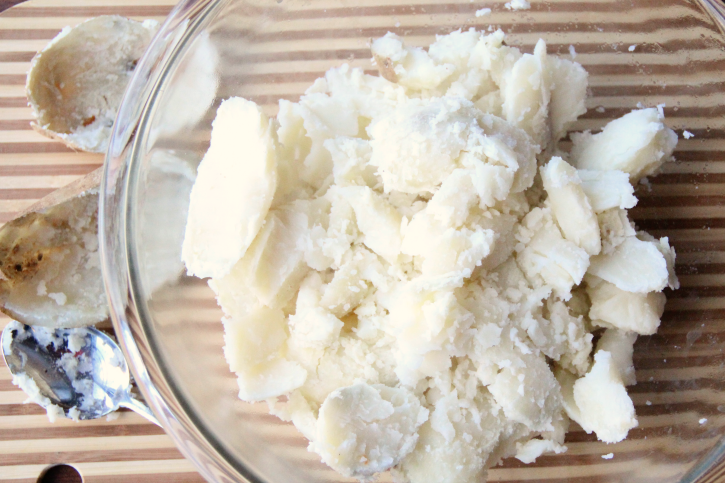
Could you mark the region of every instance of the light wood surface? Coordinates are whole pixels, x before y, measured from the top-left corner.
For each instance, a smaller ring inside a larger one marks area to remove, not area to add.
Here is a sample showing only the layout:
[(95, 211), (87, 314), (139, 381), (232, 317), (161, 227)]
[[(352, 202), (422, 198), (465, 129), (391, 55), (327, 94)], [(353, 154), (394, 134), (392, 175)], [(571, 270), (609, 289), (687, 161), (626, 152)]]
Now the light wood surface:
[[(24, 91), (25, 76), (32, 56), (64, 27), (77, 24), (90, 17), (106, 14), (117, 14), (140, 20), (151, 18), (162, 21), (175, 2), (171, 0), (30, 0), (0, 13), (0, 223), (4, 223), (48, 193), (75, 180), (102, 165), (103, 155), (74, 152), (60, 143), (45, 138), (30, 128), (31, 111), (28, 107)], [(65, 463), (77, 468), (87, 483), (204, 482), (190, 462), (185, 460), (164, 431), (132, 412), (123, 410), (114, 421), (100, 420), (76, 422), (63, 420), (50, 424), (42, 408), (34, 404), (23, 404), (26, 395), (11, 384), (11, 376), (4, 364), (0, 364), (0, 481), (35, 482), (40, 474), (51, 465)], [(10, 321), (6, 316), (0, 314), (0, 330)]]

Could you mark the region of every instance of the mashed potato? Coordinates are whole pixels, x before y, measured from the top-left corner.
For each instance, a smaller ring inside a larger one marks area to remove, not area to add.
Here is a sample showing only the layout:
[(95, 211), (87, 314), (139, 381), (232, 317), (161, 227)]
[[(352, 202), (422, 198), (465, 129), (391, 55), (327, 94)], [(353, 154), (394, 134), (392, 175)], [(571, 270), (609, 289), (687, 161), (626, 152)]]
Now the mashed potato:
[[(371, 43), (380, 78), (343, 65), (314, 82), (298, 102), (280, 101), (278, 118), (269, 120), (249, 101), (229, 98), (219, 109), (209, 149), (192, 190), (184, 258), (190, 272), (208, 277), (224, 311), (225, 353), (245, 401), (267, 401), (273, 414), (296, 425), (325, 463), (344, 475), (365, 479), (390, 469), (400, 481), (482, 482), (488, 468), (513, 455), (528, 464), (544, 453), (561, 453), (570, 419), (606, 443), (620, 442), (638, 422), (625, 386), (635, 383), (631, 349), (638, 335), (656, 332), (664, 308), (664, 287), (678, 288), (673, 251), (666, 237), (659, 240), (635, 229), (626, 212), (637, 203), (631, 183), (656, 172), (670, 158), (677, 139), (655, 108), (634, 111), (608, 124), (600, 134), (574, 133), (571, 154), (559, 151), (557, 144), (584, 109), (588, 74), (579, 64), (548, 55), (542, 40), (530, 55), (505, 45), (502, 31), (484, 35), (473, 30), (440, 36), (427, 50), (408, 46), (392, 33)], [(593, 331), (606, 328), (597, 347), (593, 348)]]

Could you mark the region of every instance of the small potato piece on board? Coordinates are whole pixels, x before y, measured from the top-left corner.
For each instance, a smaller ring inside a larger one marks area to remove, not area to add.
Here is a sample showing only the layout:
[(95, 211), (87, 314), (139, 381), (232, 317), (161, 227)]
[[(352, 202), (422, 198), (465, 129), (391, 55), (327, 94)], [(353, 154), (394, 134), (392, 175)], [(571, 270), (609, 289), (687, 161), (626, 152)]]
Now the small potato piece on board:
[(98, 212), (99, 188), (102, 172), (101, 167), (85, 177), (45, 197), (15, 219), (5, 224), (0, 231), (0, 311), (22, 323), (53, 328), (66, 328), (88, 326), (105, 320), (108, 316), (107, 302), (101, 276), (98, 237)]
[(92, 152), (106, 152), (113, 123), (124, 92), (138, 61), (155, 33), (158, 23), (150, 20), (139, 22), (118, 16), (101, 16), (88, 20), (73, 28), (65, 28), (42, 50), (33, 58), (26, 85), (27, 96), (35, 119), (30, 125), (41, 134), (61, 141), (72, 148)]

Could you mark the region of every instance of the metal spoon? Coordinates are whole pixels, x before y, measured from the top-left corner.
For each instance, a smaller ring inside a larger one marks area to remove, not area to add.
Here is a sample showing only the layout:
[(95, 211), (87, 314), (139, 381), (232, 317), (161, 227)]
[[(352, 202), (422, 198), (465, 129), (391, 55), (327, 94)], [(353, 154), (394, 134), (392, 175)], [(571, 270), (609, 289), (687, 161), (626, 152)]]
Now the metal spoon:
[(33, 327), (13, 321), (3, 330), (1, 340), (4, 359), (11, 372), (25, 382), (24, 374), (34, 382), (39, 394), (33, 399), (46, 409), (51, 405), (59, 406), (67, 416), (84, 420), (99, 418), (123, 407), (133, 410), (150, 421), (160, 426), (159, 422), (147, 406), (130, 395), (130, 373), (124, 357), (118, 345), (106, 334), (94, 328), (62, 329), (54, 330), (37, 326)]

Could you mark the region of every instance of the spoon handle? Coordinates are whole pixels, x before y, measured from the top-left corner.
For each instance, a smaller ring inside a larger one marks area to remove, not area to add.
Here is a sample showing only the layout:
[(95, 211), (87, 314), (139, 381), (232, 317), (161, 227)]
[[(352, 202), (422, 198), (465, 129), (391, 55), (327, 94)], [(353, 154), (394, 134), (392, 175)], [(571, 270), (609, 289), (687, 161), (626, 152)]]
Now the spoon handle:
[(161, 425), (147, 405), (129, 395), (128, 395), (119, 402), (119, 406), (127, 408), (135, 412), (160, 427), (162, 427)]

